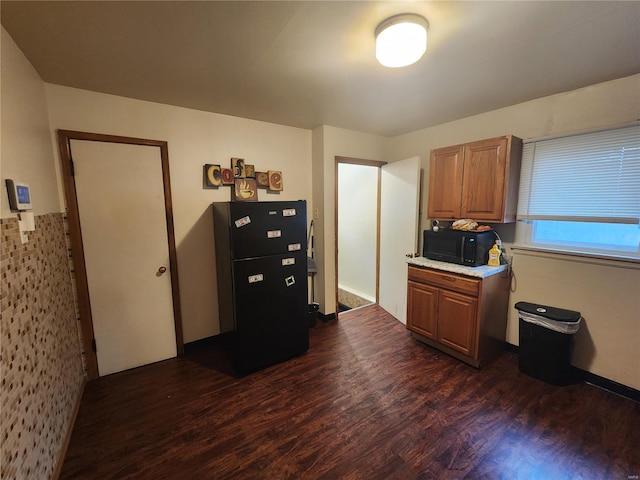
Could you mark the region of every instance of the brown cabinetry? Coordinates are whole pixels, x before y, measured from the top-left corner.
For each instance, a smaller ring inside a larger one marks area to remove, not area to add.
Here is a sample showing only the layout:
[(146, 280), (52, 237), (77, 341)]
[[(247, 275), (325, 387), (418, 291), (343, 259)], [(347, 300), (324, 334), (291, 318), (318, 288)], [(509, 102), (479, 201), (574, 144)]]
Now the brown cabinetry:
[(466, 218), (489, 223), (503, 223), (515, 221), (522, 149), (522, 140), (510, 135), (459, 145), (432, 150), (430, 158), (430, 172), (428, 210), (429, 218), (447, 220)]
[(440, 290), (438, 297), (438, 315), (439, 331), (438, 339), (441, 344), (458, 351), (470, 357), (474, 357), (475, 353), (475, 344), (474, 339), (477, 308), (477, 299), (447, 290)]
[(408, 271), (407, 327), (417, 339), (477, 367), (493, 359), (503, 352), (508, 310), (508, 292), (509, 284), (508, 273), (504, 271), (484, 278), (474, 278), (442, 271), (410, 265)]

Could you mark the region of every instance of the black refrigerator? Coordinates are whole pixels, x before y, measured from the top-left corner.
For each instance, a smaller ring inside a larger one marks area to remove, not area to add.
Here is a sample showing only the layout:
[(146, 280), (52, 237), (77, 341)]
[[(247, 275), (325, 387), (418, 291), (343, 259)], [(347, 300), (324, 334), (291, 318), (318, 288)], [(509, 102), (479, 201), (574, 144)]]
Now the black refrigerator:
[(244, 375), (305, 353), (309, 348), (306, 234), (306, 201), (278, 201), (274, 202), (213, 202), (213, 213), (219, 314), (221, 330), (230, 359), (237, 374)]

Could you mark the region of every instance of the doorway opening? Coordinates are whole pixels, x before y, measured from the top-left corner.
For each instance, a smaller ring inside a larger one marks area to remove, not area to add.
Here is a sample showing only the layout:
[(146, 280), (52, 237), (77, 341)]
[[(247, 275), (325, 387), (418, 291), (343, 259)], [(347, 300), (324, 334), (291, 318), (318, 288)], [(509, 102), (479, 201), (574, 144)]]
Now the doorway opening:
[[(349, 290), (350, 284), (359, 286), (353, 289), (364, 294), (363, 298), (379, 305), (402, 323), (406, 323), (407, 274), (406, 257), (414, 256), (417, 251), (418, 241), (420, 189), (421, 181), (420, 157), (413, 157), (391, 163), (336, 156), (335, 173), (335, 250), (335, 294), (336, 316), (340, 313), (339, 290)], [(374, 167), (369, 176), (376, 178), (376, 188), (365, 188), (367, 174), (364, 166)], [(361, 217), (372, 217), (368, 211), (375, 204), (375, 227), (365, 226)], [(356, 166), (354, 176), (344, 173), (350, 168), (342, 165)], [(353, 271), (347, 273), (356, 276), (354, 281), (347, 275), (342, 275), (349, 267)], [(375, 295), (371, 295), (371, 282), (375, 279)], [(360, 192), (361, 188), (366, 191), (375, 190), (375, 195)], [(352, 262), (348, 268), (343, 264), (342, 260)], [(375, 254), (363, 254), (372, 250), (375, 244)], [(368, 287), (364, 285), (364, 280), (369, 280)]]
[(336, 241), (337, 245), (336, 262), (336, 301), (338, 313), (355, 308), (378, 303), (379, 287), (379, 231), (380, 209), (380, 168), (387, 162), (382, 162), (344, 157), (336, 157)]

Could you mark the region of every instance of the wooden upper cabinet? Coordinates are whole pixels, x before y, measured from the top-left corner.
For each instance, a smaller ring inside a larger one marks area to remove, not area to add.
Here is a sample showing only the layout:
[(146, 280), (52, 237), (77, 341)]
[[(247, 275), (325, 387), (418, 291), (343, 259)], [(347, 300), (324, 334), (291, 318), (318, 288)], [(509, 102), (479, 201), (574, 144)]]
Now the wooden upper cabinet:
[(428, 216), (433, 219), (453, 220), (461, 218), (470, 218), (476, 221), (491, 223), (505, 223), (515, 221), (522, 149), (522, 139), (509, 135), (456, 146), (436, 149), (431, 152)]
[(503, 214), (506, 156), (506, 138), (501, 138), (472, 143), (464, 148), (464, 175), (462, 189), (462, 206), (461, 211), (463, 218), (490, 220), (501, 223)]
[(459, 146), (449, 147), (433, 150), (430, 156), (430, 183), (428, 205), (429, 218), (442, 219), (448, 218), (455, 219), (460, 218), (462, 189), (464, 151), (463, 146)]

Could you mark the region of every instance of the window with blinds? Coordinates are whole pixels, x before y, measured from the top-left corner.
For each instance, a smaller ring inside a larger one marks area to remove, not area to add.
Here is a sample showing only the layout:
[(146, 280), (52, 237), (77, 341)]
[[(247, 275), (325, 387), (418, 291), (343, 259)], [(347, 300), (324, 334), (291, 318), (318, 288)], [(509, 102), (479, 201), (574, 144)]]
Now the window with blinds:
[(524, 142), (517, 219), (529, 222), (531, 226), (527, 231), (527, 245), (586, 253), (602, 253), (640, 259), (640, 124), (616, 129), (530, 142)]

